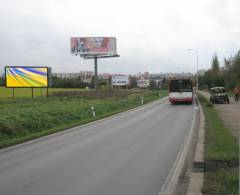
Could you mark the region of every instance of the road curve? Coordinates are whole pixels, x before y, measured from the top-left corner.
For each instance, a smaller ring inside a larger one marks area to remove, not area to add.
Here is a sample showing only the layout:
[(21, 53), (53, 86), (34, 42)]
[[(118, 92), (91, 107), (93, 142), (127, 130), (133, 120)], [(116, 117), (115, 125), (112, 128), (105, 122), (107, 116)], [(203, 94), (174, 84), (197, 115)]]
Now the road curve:
[(157, 195), (167, 176), (178, 154), (180, 147), (188, 133), (190, 129), (194, 113), (194, 105), (170, 105), (165, 98), (124, 113), (95, 122), (68, 130), (62, 133), (5, 150), (0, 150), (0, 195), (111, 195)]

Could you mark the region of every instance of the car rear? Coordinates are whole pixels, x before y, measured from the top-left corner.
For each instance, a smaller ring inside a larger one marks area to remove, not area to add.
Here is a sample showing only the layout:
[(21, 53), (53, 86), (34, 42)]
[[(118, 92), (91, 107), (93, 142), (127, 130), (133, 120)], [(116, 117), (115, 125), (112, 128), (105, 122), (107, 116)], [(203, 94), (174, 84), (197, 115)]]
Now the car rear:
[(212, 88), (212, 95), (213, 93), (212, 98), (212, 102), (215, 103), (225, 103), (225, 102), (229, 103), (229, 98), (225, 90), (225, 88), (221, 87), (222, 88), (218, 87), (220, 88)]

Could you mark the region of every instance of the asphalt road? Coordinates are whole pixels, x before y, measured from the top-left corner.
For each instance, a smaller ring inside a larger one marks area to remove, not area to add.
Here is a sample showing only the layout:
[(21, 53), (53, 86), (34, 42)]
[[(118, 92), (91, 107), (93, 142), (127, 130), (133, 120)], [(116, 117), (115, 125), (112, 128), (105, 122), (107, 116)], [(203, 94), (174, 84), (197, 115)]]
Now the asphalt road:
[(86, 125), (77, 127), (62, 133), (32, 142), (15, 147), (11, 149), (0, 151), (0, 195), (157, 195), (167, 176), (176, 158), (184, 138), (189, 132), (193, 118), (194, 112), (194, 105), (170, 105), (166, 98), (143, 106), (131, 111), (119, 114), (109, 118)]

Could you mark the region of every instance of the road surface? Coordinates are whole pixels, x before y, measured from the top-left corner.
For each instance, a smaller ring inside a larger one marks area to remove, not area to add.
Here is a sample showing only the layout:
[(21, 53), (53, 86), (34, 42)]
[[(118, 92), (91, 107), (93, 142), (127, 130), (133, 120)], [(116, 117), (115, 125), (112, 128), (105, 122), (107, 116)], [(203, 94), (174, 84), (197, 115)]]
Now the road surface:
[(0, 151), (0, 195), (111, 195), (157, 195), (167, 176), (176, 158), (184, 139), (187, 135), (190, 129), (194, 113), (194, 105), (170, 105), (166, 97), (165, 98), (130, 111), (116, 115), (112, 117), (86, 125), (77, 127), (62, 133), (15, 147), (7, 150)]

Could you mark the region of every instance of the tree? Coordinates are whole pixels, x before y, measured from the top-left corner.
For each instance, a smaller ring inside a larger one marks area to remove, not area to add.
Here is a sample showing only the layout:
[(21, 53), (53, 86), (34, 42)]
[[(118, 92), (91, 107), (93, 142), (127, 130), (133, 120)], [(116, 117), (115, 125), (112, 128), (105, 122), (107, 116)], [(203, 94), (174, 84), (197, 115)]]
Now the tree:
[(2, 77), (0, 77), (0, 86), (4, 86), (5, 84), (5, 79)]
[(215, 53), (212, 59), (212, 71), (215, 73), (219, 73), (220, 71), (220, 64), (218, 58), (218, 57)]
[(207, 71), (206, 71), (204, 75), (205, 77), (205, 81), (208, 87), (209, 90), (212, 86), (212, 73), (211, 69)]
[(137, 78), (133, 77), (128, 78), (130, 79), (130, 88), (137, 88)]
[(224, 70), (229, 71), (231, 68), (231, 63), (230, 59), (224, 58)]
[(209, 89), (210, 88), (214, 86), (224, 86), (229, 90), (233, 90), (234, 87), (239, 86), (240, 86), (240, 51), (239, 51), (234, 55), (224, 59), (224, 66), (220, 69), (220, 64), (217, 55), (215, 54), (212, 59), (211, 69), (210, 69), (206, 71), (202, 78), (200, 78), (201, 82), (198, 83), (202, 86), (207, 85)]
[(238, 52), (234, 57), (233, 62), (233, 66), (232, 64), (233, 68), (231, 69), (233, 69), (233, 73), (236, 80), (235, 86), (236, 85), (240, 86), (240, 49)]
[(220, 64), (218, 58), (216, 54), (215, 53), (212, 59), (212, 65), (211, 72), (209, 76), (211, 76), (211, 85), (216, 86), (224, 86), (224, 79), (221, 71), (220, 70)]
[(157, 89), (158, 88), (155, 81), (153, 80), (150, 81), (149, 89)]

